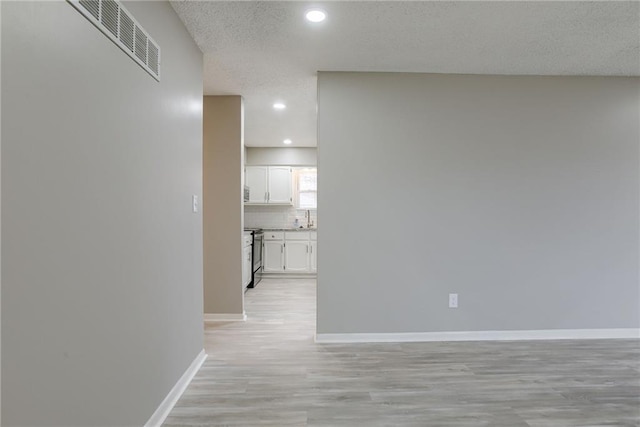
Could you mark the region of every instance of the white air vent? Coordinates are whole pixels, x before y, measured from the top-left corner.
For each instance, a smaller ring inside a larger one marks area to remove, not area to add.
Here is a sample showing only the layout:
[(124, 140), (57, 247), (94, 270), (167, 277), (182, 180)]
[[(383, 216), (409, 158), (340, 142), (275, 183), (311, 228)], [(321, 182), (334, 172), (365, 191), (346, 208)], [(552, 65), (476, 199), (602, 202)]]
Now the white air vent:
[(147, 63), (151, 70), (158, 74), (159, 71), (159, 47), (152, 42), (151, 39), (148, 39), (148, 50)]
[(114, 36), (118, 37), (119, 6), (114, 0), (104, 0), (100, 3), (102, 4), (101, 23)]
[(81, 6), (85, 8), (95, 19), (99, 19), (99, 1), (97, 0), (80, 0), (79, 2)]
[(125, 10), (121, 9), (120, 12), (120, 35), (119, 39), (125, 46), (129, 53), (134, 53), (134, 42), (135, 24), (133, 20), (127, 13)]
[(118, 0), (66, 0), (72, 5), (126, 53), (156, 79), (160, 82), (160, 48), (155, 42)]
[(138, 58), (142, 61), (146, 63), (147, 37), (144, 32), (141, 28), (136, 26), (135, 31), (135, 53)]

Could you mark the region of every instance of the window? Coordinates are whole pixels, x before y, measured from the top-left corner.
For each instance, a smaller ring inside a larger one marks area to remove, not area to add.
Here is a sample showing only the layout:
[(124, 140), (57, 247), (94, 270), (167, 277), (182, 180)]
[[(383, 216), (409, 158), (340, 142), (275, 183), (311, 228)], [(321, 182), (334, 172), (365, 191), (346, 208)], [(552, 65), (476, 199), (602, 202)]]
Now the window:
[(317, 209), (317, 168), (302, 168), (295, 171), (296, 193), (296, 203), (298, 209)]

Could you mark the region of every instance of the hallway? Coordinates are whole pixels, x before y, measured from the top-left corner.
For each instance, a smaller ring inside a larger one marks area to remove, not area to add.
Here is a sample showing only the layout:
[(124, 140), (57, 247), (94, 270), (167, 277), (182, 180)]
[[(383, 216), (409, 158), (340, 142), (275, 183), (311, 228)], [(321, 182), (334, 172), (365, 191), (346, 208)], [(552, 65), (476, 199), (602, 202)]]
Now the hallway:
[(638, 425), (640, 418), (640, 343), (636, 340), (613, 340), (355, 344), (315, 344), (313, 340), (315, 325), (315, 280), (267, 279), (245, 295), (248, 321), (211, 323), (206, 326), (205, 349), (209, 357), (165, 422), (165, 426), (404, 426), (553, 426)]

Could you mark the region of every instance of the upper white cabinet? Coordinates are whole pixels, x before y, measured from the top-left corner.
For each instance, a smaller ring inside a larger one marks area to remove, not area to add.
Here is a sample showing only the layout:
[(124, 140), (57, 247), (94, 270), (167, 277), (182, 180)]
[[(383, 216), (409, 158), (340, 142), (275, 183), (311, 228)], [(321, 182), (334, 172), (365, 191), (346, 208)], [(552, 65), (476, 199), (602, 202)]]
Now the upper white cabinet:
[(245, 171), (245, 185), (249, 187), (250, 195), (248, 204), (281, 204), (291, 205), (293, 202), (292, 187), (292, 171), (291, 167), (285, 166), (246, 166)]
[(268, 171), (268, 167), (264, 166), (247, 166), (245, 170), (245, 185), (249, 187), (250, 195), (248, 203), (266, 203), (268, 190), (267, 183)]
[(293, 204), (292, 191), (292, 169), (289, 167), (276, 167), (268, 167), (268, 203), (285, 204)]

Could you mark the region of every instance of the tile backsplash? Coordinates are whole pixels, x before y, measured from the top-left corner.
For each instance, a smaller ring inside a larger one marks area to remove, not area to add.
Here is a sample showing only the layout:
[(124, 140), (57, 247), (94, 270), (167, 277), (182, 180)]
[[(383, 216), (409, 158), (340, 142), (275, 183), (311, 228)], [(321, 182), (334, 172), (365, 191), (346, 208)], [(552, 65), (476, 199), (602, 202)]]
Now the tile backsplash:
[[(257, 205), (244, 205), (244, 224), (245, 228), (293, 228), (296, 217), (299, 221), (299, 224), (306, 227), (307, 221), (305, 216), (306, 210), (297, 209), (292, 206), (279, 206)], [(317, 210), (311, 210), (311, 218), (314, 222), (314, 226), (317, 226)]]

